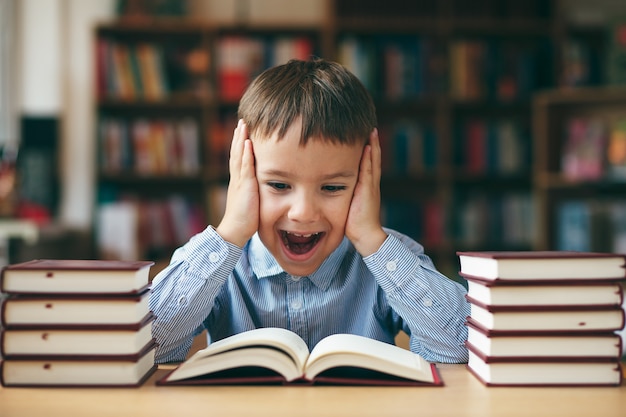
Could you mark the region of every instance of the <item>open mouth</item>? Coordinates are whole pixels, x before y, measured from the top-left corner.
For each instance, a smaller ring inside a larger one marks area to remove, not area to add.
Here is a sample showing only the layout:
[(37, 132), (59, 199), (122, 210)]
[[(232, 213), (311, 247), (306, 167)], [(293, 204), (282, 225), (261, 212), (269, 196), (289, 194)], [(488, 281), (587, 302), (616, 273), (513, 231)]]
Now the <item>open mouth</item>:
[(284, 246), (292, 253), (299, 255), (306, 254), (314, 248), (324, 234), (324, 232), (305, 234), (301, 234), (285, 231), (281, 231), (281, 235)]

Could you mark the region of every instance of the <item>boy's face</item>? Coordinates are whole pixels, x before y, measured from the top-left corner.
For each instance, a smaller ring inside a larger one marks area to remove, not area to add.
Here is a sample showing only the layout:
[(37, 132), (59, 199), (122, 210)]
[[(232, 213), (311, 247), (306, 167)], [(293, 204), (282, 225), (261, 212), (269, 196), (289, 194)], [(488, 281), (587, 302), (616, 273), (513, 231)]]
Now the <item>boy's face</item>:
[(363, 146), (334, 144), (313, 138), (303, 147), (299, 144), (301, 125), (299, 121), (293, 124), (282, 139), (278, 141), (275, 133), (271, 138), (253, 139), (257, 179), (259, 184), (260, 205), (259, 234), (262, 241), (285, 271), (294, 276), (305, 276), (313, 273), (341, 242), (344, 236), (347, 217), (358, 176)]

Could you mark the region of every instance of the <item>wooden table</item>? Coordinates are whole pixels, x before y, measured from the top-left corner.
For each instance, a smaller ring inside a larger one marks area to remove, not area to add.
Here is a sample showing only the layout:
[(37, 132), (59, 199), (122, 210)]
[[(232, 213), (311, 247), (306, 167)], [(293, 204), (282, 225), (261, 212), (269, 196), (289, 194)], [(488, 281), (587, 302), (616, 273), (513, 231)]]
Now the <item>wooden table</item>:
[(626, 382), (619, 387), (601, 388), (522, 388), (484, 387), (466, 369), (464, 365), (439, 365), (445, 387), (290, 387), (286, 386), (266, 387), (251, 386), (241, 387), (165, 387), (155, 386), (154, 381), (165, 374), (166, 369), (160, 369), (140, 388), (81, 389), (41, 388), (0, 388), (0, 417), (77, 416), (153, 417), (232, 416), (359, 416), (449, 416), (453, 417), (472, 416), (480, 417), (495, 416), (551, 416), (571, 416), (626, 417)]

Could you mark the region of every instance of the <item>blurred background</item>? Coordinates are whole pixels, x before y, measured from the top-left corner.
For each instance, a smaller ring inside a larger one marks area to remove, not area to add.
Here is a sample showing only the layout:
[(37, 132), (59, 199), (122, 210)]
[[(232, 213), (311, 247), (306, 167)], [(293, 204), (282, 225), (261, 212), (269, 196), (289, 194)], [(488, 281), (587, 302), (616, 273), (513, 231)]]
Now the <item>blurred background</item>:
[(457, 250), (518, 250), (563, 249), (626, 252), (626, 3), (622, 0), (442, 0), (438, 1), (362, 0), (152, 0), (0, 0), (0, 263), (46, 258), (149, 259), (157, 262), (154, 273), (161, 269), (176, 248), (208, 224), (218, 224), (223, 210), (227, 180), (227, 154), (236, 119), (237, 101), (250, 80), (262, 70), (293, 58), (323, 57), (343, 63), (361, 79), (376, 101), (383, 152), (383, 224), (408, 234), (423, 244), (439, 268), (451, 278), (457, 278)]

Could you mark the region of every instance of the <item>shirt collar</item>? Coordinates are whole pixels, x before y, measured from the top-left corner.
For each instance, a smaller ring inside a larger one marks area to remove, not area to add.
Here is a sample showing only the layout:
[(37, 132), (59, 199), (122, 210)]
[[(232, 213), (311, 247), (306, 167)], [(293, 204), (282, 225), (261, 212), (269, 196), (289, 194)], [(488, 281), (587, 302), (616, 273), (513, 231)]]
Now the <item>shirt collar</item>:
[[(262, 243), (257, 233), (252, 238), (249, 243), (248, 258), (252, 269), (258, 279), (268, 278), (282, 274), (287, 274), (277, 262), (270, 252)], [(338, 275), (339, 269), (345, 256), (352, 247), (348, 239), (344, 237), (340, 244), (321, 265), (315, 272), (308, 277), (314, 285), (323, 290), (328, 288), (333, 278)]]

